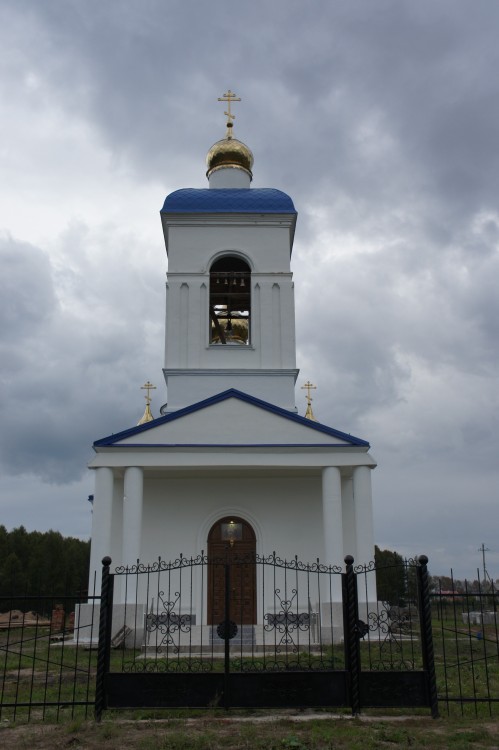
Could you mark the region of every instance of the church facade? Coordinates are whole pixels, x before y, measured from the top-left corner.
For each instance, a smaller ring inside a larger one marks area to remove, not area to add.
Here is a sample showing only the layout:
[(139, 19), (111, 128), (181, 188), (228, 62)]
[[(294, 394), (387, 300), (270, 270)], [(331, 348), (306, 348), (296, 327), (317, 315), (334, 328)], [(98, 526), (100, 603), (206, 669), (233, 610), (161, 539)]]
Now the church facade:
[[(233, 137), (230, 92), (227, 134), (208, 151), (208, 188), (178, 190), (166, 197), (161, 213), (168, 261), (164, 371), (168, 398), (160, 417), (96, 441), (90, 467), (95, 474), (90, 576), (99, 575), (102, 557), (109, 555), (115, 565), (130, 565), (198, 555), (202, 551), (212, 556), (229, 543), (247, 554), (267, 555), (274, 551), (281, 557), (343, 566), (344, 554), (352, 554), (358, 563), (369, 563), (374, 554), (371, 472), (376, 465), (366, 441), (299, 415), (295, 405), (296, 361), (293, 282), (290, 264), (297, 214), (291, 198), (280, 190), (251, 188), (253, 157), (249, 148)], [(216, 618), (215, 604), (198, 603), (194, 604), (209, 622)], [(250, 617), (256, 623), (262, 615), (257, 607)], [(252, 576), (246, 586), (257, 588), (260, 582)], [(249, 592), (252, 601), (260, 601), (256, 593)], [(368, 598), (376, 601), (375, 589)]]

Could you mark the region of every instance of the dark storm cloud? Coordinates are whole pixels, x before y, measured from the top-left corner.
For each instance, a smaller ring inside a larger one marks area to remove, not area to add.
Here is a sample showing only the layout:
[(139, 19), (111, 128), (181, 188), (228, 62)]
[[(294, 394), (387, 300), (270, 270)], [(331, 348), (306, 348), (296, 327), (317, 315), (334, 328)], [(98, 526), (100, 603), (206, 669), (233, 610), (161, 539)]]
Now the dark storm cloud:
[[(137, 387), (147, 378), (161, 382), (164, 253), (159, 223), (146, 227), (143, 212), (157, 213), (166, 192), (183, 186), (205, 186), (203, 158), (212, 142), (223, 136), (223, 106), (215, 101), (229, 86), (244, 99), (236, 110), (235, 133), (255, 152), (254, 186), (277, 186), (291, 195), (300, 214), (293, 258), (297, 304), (298, 363), (304, 377), (318, 382), (314, 406), (319, 419), (370, 440), (380, 465), (374, 475), (378, 543), (413, 554), (410, 545), (432, 544), (445, 564), (452, 558), (440, 531), (451, 516), (452, 544), (466, 548), (462, 528), (477, 537), (488, 529), (469, 507), (480, 499), (486, 517), (491, 515), (497, 472), (499, 271), (499, 67), (497, 37), (499, 6), (496, 2), (368, 0), (303, 2), (296, 0), (198, 3), (193, 0), (130, 0), (117, 4), (91, 0), (17, 0), (0, 9), (2, 122), (8, 133), (0, 155), (9, 186), (2, 199), (20, 207), (18, 217), (2, 211), (4, 238), (5, 269), (0, 309), (6, 322), (2, 327), (2, 462), (7, 473), (48, 479), (68, 483), (80, 477), (92, 440), (134, 423), (144, 405)], [(8, 492), (28, 505), (16, 477), (8, 485)], [(419, 524), (425, 513), (432, 515), (432, 530)], [(139, 197), (154, 186), (150, 206)]]
[(0, 236), (0, 252), (2, 272), (0, 276), (0, 329), (2, 333), (3, 363), (10, 363), (12, 353), (8, 348), (12, 346), (18, 349), (19, 340), (36, 338), (45, 321), (49, 320), (56, 308), (56, 300), (52, 280), (49, 258), (38, 248), (23, 242), (17, 242), (8, 235)]
[[(40, 75), (46, 76), (69, 108), (85, 113), (99, 124), (109, 148), (119, 156), (129, 156), (142, 174), (162, 176), (197, 155), (201, 162), (210, 139), (221, 135), (221, 113), (210, 104), (228, 75), (246, 95), (235, 128), (249, 135), (257, 157), (256, 177), (273, 184), (280, 173), (297, 200), (310, 196), (319, 201), (339, 189), (353, 196), (361, 214), (375, 212), (409, 199), (411, 191), (426, 199), (426, 222), (461, 222), (463, 205), (468, 212), (487, 204), (499, 181), (496, 126), (499, 112), (498, 79), (489, 72), (497, 68), (499, 52), (495, 40), (499, 9), (494, 3), (483, 3), (479, 14), (466, 3), (402, 3), (398, 2), (344, 3), (317, 2), (305, 20), (302, 2), (284, 2), (229, 5), (223, 2), (209, 4), (158, 2), (124, 3), (120, 7), (94, 2), (68, 2), (24, 3), (29, 10), (25, 44)], [(37, 46), (45, 53), (39, 61)]]
[[(0, 256), (3, 270), (0, 291), (2, 383), (0, 458), (4, 471), (14, 474), (32, 473), (49, 482), (67, 482), (81, 477), (93, 440), (128, 426), (141, 417), (141, 400), (137, 390), (149, 370), (157, 371), (161, 365), (160, 351), (149, 364), (146, 355), (149, 330), (154, 332), (160, 318), (145, 319), (143, 313), (156, 293), (158, 310), (162, 298), (160, 285), (150, 285), (146, 275), (130, 268), (128, 273), (121, 274), (117, 284), (102, 285), (104, 280), (110, 281), (105, 257), (95, 264), (77, 255), (78, 245), (71, 231), (60, 240), (63, 257), (73, 269), (58, 271), (52, 266), (48, 256), (39, 249), (8, 237), (0, 244)], [(128, 299), (135, 301), (136, 316), (124, 316)], [(94, 244), (98, 239), (79, 225), (78, 234)], [(116, 250), (127, 255), (123, 241), (118, 248), (106, 247), (116, 263)], [(57, 281), (60, 300), (54, 294), (54, 277)], [(159, 334), (155, 344), (160, 350), (161, 338)], [(141, 356), (134, 358), (133, 352), (140, 352)]]

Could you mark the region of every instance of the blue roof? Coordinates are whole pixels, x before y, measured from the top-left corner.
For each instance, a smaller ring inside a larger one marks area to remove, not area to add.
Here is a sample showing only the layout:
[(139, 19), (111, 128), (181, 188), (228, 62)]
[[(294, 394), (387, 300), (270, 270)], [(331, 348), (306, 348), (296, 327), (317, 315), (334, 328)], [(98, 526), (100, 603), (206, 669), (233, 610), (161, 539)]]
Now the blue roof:
[(247, 188), (229, 189), (223, 188), (201, 189), (188, 188), (175, 191), (167, 196), (161, 212), (170, 213), (195, 213), (199, 212), (214, 213), (276, 213), (297, 214), (291, 198), (285, 193), (279, 190), (271, 188)]
[[(129, 438), (152, 429), (159, 425), (167, 423), (230, 398), (235, 398), (276, 414), (318, 432), (344, 440), (352, 447), (370, 447), (368, 442), (317, 422), (313, 421), (270, 403), (235, 389), (231, 388), (221, 393), (156, 419), (143, 425), (133, 427), (116, 434), (103, 438), (94, 442), (94, 448), (114, 445), (125, 438)], [(337, 447), (330, 444), (319, 443), (314, 446), (307, 444), (301, 447), (311, 448), (315, 447)], [(149, 447), (146, 445), (125, 444), (123, 447), (129, 448), (134, 446), (144, 448)], [(349, 447), (343, 445), (338, 447)]]

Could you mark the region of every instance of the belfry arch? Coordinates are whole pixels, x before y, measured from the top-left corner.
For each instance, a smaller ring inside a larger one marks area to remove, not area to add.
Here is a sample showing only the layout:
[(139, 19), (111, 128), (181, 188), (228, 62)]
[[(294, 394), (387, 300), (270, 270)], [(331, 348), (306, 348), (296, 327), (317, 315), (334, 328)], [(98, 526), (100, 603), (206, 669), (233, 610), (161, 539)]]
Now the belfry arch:
[(250, 344), (251, 326), (251, 270), (247, 262), (241, 258), (233, 255), (228, 254), (214, 261), (210, 269), (209, 320), (211, 345), (246, 345)]

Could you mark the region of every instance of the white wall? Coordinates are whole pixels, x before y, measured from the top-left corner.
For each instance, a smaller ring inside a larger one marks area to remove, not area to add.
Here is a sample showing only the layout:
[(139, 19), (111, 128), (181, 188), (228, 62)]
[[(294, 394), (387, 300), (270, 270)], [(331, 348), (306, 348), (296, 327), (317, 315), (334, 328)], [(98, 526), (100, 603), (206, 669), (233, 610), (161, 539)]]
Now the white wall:
[(207, 537), (211, 525), (224, 516), (233, 514), (241, 516), (253, 526), (257, 539), (257, 553), (268, 554), (275, 550), (281, 557), (295, 557), (305, 562), (315, 560), (323, 552), (321, 485), (320, 477), (293, 477), (265, 476), (257, 477), (238, 472), (229, 477), (210, 476), (170, 479), (146, 479), (143, 525), (143, 562), (153, 561), (159, 554), (165, 559), (176, 558), (179, 554), (194, 555), (207, 548)]

